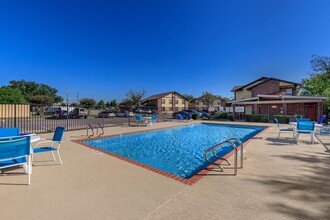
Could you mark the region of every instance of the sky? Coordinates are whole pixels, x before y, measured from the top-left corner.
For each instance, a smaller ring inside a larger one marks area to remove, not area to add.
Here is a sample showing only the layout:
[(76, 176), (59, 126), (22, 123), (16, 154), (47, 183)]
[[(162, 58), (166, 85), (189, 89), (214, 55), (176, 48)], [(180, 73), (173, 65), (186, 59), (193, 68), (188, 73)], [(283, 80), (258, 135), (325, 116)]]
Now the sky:
[(78, 93), (80, 98), (91, 98), (108, 101), (115, 99), (119, 101), (125, 98), (125, 93), (130, 90), (147, 90), (146, 96), (169, 91), (176, 91), (182, 94), (191, 94), (198, 98), (204, 91), (227, 97), (233, 97), (231, 90), (233, 86), (246, 84), (263, 76), (278, 78), (299, 83), (311, 73), (310, 62), (312, 55), (330, 56), (330, 1), (326, 0), (157, 0), (112, 0), (69, 1), (0, 0), (0, 86), (8, 85), (10, 80), (20, 80), (33, 81), (46, 84), (58, 89), (58, 95), (65, 97), (69, 95), (69, 102), (76, 102)]

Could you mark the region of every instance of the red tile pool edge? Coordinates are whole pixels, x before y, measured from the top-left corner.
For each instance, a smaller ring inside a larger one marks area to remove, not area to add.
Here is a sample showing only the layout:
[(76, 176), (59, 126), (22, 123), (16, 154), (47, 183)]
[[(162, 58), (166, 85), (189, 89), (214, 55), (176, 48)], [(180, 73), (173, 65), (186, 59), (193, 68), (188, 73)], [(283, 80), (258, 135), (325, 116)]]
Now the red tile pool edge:
[[(100, 139), (117, 136), (131, 134), (149, 132), (147, 131), (161, 130), (183, 126), (192, 125), (190, 124), (186, 124), (188, 125), (173, 126), (164, 128), (152, 129), (147, 130), (143, 131), (130, 132), (119, 134), (105, 136), (92, 138), (87, 138), (75, 140), (70, 140), (73, 142), (103, 153), (114, 157), (127, 162), (138, 166), (164, 176), (168, 177), (185, 184), (190, 185), (194, 184), (195, 183), (208, 174), (213, 167), (214, 169), (214, 165), (210, 165), (204, 169), (197, 173), (195, 175), (188, 179), (183, 178), (163, 171), (147, 165), (142, 164), (133, 160), (128, 159), (124, 157), (99, 149), (83, 143), (82, 141), (89, 140)], [(253, 138), (260, 136), (261, 134), (270, 128), (270, 125), (263, 130), (248, 140), (243, 143), (245, 145), (244, 148), (253, 140)], [(234, 150), (232, 150), (232, 151), (226, 154), (223, 158), (228, 159), (234, 154)], [(215, 162), (222, 164), (221, 163), (224, 161), (220, 159)]]

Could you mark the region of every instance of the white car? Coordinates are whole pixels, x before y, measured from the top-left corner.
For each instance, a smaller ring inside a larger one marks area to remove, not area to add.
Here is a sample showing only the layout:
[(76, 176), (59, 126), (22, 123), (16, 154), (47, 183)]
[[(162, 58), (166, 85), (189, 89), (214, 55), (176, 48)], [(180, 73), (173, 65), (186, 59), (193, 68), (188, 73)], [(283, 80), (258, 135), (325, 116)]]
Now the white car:
[(123, 111), (125, 112), (120, 112), (115, 115), (118, 117), (129, 117), (127, 116), (132, 117), (134, 116), (133, 112)]

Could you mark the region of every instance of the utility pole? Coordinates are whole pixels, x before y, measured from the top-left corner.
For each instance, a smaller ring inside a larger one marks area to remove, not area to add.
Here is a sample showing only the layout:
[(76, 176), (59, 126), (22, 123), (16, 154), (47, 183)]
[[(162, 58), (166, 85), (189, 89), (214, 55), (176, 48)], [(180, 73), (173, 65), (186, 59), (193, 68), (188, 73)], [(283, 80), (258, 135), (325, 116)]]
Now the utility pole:
[(69, 123), (69, 101), (68, 92), (68, 88), (66, 94), (67, 108), (67, 118), (66, 123), (67, 121), (66, 125), (67, 123), (66, 129), (68, 129)]
[(79, 102), (79, 92), (77, 92), (77, 97), (76, 95), (77, 101), (77, 106)]

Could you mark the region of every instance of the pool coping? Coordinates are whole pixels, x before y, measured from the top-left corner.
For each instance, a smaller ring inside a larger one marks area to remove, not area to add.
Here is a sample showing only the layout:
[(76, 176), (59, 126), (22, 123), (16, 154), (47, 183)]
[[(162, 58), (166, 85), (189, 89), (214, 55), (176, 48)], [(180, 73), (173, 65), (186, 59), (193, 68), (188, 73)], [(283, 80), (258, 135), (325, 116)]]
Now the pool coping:
[[(71, 140), (73, 142), (82, 145), (91, 149), (114, 157), (124, 161), (135, 165), (156, 173), (175, 180), (188, 185), (192, 185), (201, 179), (209, 173), (213, 168), (214, 170), (214, 165), (211, 164), (197, 173), (193, 176), (188, 179), (183, 178), (161, 170), (155, 168), (138, 162), (121, 156), (83, 143), (83, 141), (101, 139), (125, 135), (141, 133), (159, 130), (162, 130), (186, 126), (197, 124), (218, 124), (220, 123), (208, 123), (202, 122), (200, 123), (186, 124), (161, 128), (157, 128), (140, 131), (128, 132), (117, 134), (103, 136), (88, 138), (79, 139)], [(247, 141), (243, 142), (244, 150), (248, 144), (256, 137), (260, 136), (264, 132), (272, 126), (254, 126), (257, 127), (266, 127), (262, 131), (247, 140)], [(222, 157), (225, 159), (229, 159), (234, 153), (234, 149)], [(217, 159), (216, 163), (222, 164), (225, 160)], [(241, 126), (250, 126), (248, 125), (244, 125), (234, 124)], [(228, 125), (230, 124), (219, 124), (221, 125)], [(240, 147), (237, 148), (240, 150)]]

